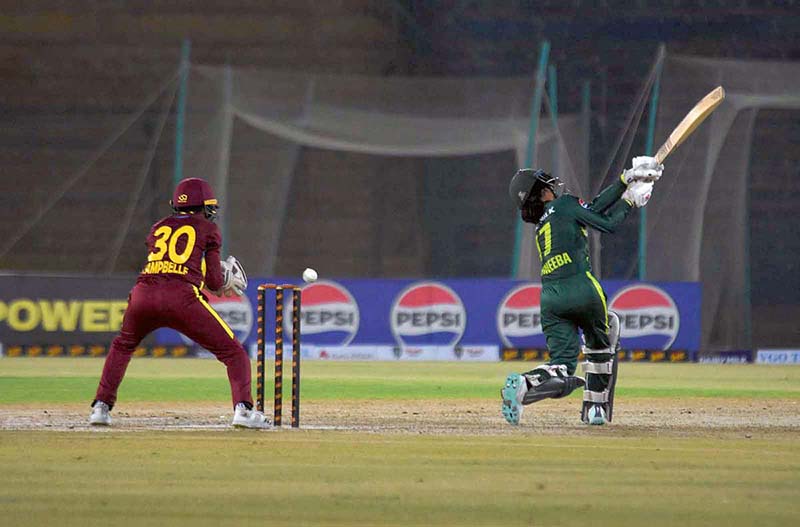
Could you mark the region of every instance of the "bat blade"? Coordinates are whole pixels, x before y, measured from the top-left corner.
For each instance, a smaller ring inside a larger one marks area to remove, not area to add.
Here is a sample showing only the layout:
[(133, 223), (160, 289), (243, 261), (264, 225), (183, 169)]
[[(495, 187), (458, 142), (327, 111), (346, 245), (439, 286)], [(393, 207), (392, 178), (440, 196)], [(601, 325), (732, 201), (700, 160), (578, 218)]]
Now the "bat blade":
[(657, 152), (655, 156), (658, 163), (662, 163), (670, 153), (678, 147), (723, 101), (725, 97), (725, 90), (721, 85), (710, 92), (693, 107), (671, 133), (667, 139)]

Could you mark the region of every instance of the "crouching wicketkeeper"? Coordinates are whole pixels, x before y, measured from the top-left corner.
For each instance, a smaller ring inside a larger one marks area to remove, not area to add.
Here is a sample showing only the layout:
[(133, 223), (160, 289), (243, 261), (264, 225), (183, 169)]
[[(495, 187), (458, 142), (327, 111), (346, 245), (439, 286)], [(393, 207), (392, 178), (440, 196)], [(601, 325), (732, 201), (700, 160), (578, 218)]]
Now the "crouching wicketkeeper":
[(243, 295), (247, 285), (247, 277), (239, 262), (232, 256), (220, 261), (221, 235), (215, 222), (218, 204), (209, 184), (201, 178), (187, 178), (178, 183), (171, 203), (174, 213), (154, 224), (147, 238), (147, 260), (131, 292), (119, 335), (114, 339), (106, 359), (89, 420), (92, 425), (110, 425), (110, 412), (116, 402), (118, 389), (135, 349), (146, 335), (163, 326), (179, 331), (212, 353), (226, 366), (234, 408), (233, 426), (249, 428), (266, 428), (272, 425), (261, 412), (253, 409), (251, 393), (251, 369), (248, 355), (227, 324), (207, 301), (204, 288), (226, 295)]

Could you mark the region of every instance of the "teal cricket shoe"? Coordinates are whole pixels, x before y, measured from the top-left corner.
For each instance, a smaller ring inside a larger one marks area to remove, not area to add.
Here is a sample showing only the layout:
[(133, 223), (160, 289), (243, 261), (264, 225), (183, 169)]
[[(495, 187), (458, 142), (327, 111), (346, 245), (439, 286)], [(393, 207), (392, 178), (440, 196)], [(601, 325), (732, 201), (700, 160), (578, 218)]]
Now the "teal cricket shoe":
[(523, 411), (522, 401), (528, 389), (527, 382), (524, 376), (520, 374), (515, 373), (508, 375), (504, 386), (501, 390), (502, 406), (502, 412), (503, 416), (508, 423), (512, 425), (518, 425)]
[(608, 421), (606, 412), (602, 405), (598, 404), (595, 404), (588, 408), (587, 415), (587, 421), (589, 425), (605, 425)]

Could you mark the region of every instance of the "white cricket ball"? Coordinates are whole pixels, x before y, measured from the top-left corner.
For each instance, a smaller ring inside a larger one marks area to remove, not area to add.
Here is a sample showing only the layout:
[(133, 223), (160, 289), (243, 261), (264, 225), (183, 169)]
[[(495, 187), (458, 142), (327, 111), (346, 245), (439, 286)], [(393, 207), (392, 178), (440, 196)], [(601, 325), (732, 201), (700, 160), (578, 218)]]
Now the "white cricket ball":
[(302, 279), (307, 283), (313, 282), (317, 280), (318, 278), (318, 274), (315, 270), (310, 268), (306, 268), (303, 272), (302, 275)]

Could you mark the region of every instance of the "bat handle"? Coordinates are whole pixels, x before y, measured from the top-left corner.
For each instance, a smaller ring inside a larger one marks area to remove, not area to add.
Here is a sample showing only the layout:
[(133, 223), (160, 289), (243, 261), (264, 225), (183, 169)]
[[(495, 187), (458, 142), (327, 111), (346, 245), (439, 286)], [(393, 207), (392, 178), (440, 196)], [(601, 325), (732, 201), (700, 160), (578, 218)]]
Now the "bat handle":
[(658, 164), (662, 164), (670, 152), (671, 148), (668, 147), (668, 143), (665, 143), (656, 153), (654, 157)]

